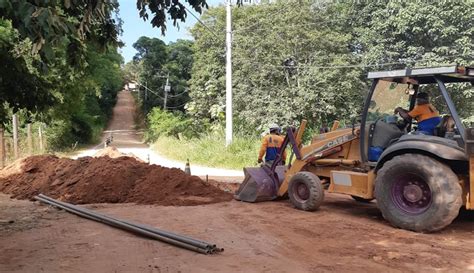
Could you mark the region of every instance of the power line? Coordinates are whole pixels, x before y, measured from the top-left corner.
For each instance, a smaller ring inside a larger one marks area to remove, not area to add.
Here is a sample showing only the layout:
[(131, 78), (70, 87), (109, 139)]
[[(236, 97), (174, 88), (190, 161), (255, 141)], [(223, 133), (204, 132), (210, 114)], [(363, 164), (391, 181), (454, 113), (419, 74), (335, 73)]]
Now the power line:
[[(188, 92), (189, 91), (183, 91), (183, 92), (173, 95), (168, 95), (168, 98), (173, 98), (178, 97)], [(147, 87), (145, 87), (145, 86), (140, 84), (142, 86), (146, 88), (147, 88), (148, 92), (149, 91), (158, 97), (162, 99), (166, 99), (160, 95), (154, 91), (153, 91)]]
[(159, 97), (163, 99), (165, 99), (159, 95), (159, 94), (154, 91), (150, 89), (146, 86), (138, 82), (137, 82), (139, 85), (143, 87), (147, 90)]
[(173, 98), (178, 97), (188, 92), (189, 91), (184, 91), (178, 94), (172, 95), (168, 95), (168, 97)]
[[(139, 85), (145, 88), (152, 93), (163, 100), (165, 99), (165, 98), (161, 96), (161, 95), (154, 91), (150, 89), (146, 86), (138, 82), (137, 82)], [(166, 107), (169, 109), (177, 109), (182, 107), (186, 105), (189, 102), (186, 102), (180, 105), (176, 106)], [(185, 93), (187, 93), (187, 91), (185, 91), (180, 93), (176, 95), (173, 96), (171, 95), (168, 96), (171, 98), (177, 97)]]
[[(407, 61), (391, 62), (386, 63), (362, 64), (355, 65), (353, 64), (334, 65), (328, 66), (323, 66), (303, 65), (289, 66), (281, 65), (265, 64), (255, 63), (261, 67), (268, 66), (266, 67), (287, 68), (297, 68), (301, 67), (302, 68), (325, 69), (331, 69), (354, 68), (361, 68), (376, 67), (393, 65), (402, 64), (406, 64), (410, 62), (428, 61), (430, 59), (422, 58), (417, 59), (408, 59)], [(466, 56), (474, 55), (474, 51), (470, 53), (461, 54), (446, 56), (437, 56), (443, 58), (448, 58)], [(255, 59), (246, 59), (252, 61)]]
[(217, 38), (221, 38), (209, 27), (198, 17), (190, 10), (185, 6), (184, 7), (186, 10), (188, 12), (202, 25), (211, 33)]
[(188, 102), (186, 102), (182, 104), (177, 106), (168, 107), (168, 109), (177, 109), (182, 107), (186, 105)]

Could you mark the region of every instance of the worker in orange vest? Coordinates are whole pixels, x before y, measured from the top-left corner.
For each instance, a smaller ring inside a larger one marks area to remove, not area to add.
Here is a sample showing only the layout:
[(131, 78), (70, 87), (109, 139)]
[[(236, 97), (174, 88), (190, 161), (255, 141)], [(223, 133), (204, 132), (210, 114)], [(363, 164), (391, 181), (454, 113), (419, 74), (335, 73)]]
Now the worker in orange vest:
[(441, 121), (441, 116), (440, 118), (439, 113), (433, 105), (429, 101), (429, 95), (423, 92), (419, 92), (416, 97), (416, 106), (410, 111), (404, 109), (398, 106), (393, 113), (398, 114), (407, 121), (411, 121), (412, 118), (416, 119), (418, 123), (418, 130), (424, 134), (429, 135), (433, 135), (436, 127)]
[[(270, 124), (270, 133), (263, 137), (261, 146), (258, 157), (258, 163), (263, 163), (263, 157), (265, 154), (265, 165), (271, 166), (279, 153), (280, 153), (281, 147), (285, 138), (280, 135), (281, 129), (277, 124)], [(286, 150), (282, 157), (282, 164), (285, 165), (286, 157)]]

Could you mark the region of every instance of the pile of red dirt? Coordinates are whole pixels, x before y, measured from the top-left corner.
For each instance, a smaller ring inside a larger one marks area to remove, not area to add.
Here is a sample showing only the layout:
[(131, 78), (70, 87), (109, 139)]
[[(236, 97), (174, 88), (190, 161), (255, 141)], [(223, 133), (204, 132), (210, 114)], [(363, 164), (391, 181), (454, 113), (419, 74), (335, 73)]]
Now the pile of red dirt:
[(137, 161), (144, 162), (143, 160), (131, 153), (123, 153), (119, 151), (116, 147), (110, 146), (100, 150), (93, 155), (93, 157), (102, 157), (107, 156), (111, 158), (116, 158), (126, 156), (135, 158)]
[(178, 169), (146, 164), (130, 157), (110, 158), (106, 156), (102, 157), (86, 157), (75, 160), (48, 155), (28, 157), (20, 162), (16, 162), (15, 168), (7, 168), (8, 173), (0, 174), (0, 192), (11, 194), (13, 198), (22, 199), (31, 199), (36, 195), (41, 193), (60, 200), (77, 204), (98, 203), (132, 203), (182, 206), (208, 204), (232, 200), (232, 195), (205, 181), (196, 176), (191, 176)]

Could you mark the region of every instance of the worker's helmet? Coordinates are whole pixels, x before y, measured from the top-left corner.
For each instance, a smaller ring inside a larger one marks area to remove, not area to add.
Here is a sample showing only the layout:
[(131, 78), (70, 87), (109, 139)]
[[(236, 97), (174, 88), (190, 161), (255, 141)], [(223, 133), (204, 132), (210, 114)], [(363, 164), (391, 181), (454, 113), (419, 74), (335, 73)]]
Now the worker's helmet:
[(281, 129), (279, 125), (275, 123), (271, 123), (269, 127), (270, 132), (275, 132), (280, 133)]

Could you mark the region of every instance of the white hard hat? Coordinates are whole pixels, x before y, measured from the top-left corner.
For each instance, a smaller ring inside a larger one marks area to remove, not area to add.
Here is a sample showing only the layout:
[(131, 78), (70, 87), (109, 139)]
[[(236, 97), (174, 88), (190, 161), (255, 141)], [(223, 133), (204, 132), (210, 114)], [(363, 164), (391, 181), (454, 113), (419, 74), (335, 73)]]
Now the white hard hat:
[(269, 126), (270, 131), (272, 129), (280, 129), (280, 126), (279, 125), (275, 123), (271, 123)]

